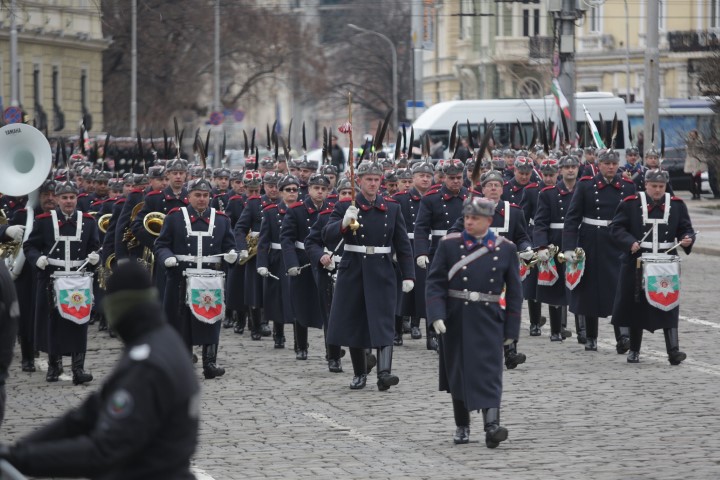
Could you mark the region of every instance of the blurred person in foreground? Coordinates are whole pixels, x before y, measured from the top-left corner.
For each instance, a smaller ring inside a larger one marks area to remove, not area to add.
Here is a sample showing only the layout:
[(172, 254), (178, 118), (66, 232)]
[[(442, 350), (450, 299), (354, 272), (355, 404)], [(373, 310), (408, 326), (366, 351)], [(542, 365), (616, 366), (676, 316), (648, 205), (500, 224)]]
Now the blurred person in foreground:
[(12, 446), (0, 445), (0, 457), (7, 460), (25, 475), (63, 477), (88, 477), (96, 479), (140, 479), (155, 478), (194, 479), (190, 469), (190, 459), (197, 446), (199, 415), (199, 388), (185, 345), (175, 330), (167, 324), (157, 293), (146, 270), (134, 261), (118, 267), (109, 280), (103, 305), (109, 325), (123, 341), (125, 348), (116, 368), (105, 380), (100, 390), (92, 394), (77, 408), (71, 410), (60, 418), (24, 437)]

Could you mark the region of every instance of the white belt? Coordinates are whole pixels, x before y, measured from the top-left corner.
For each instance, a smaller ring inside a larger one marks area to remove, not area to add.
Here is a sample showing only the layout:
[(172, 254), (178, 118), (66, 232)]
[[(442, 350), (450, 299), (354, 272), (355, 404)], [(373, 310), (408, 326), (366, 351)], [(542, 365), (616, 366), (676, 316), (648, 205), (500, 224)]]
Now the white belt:
[(259, 237), (259, 230), (258, 232), (254, 231), (251, 231), (247, 234), (251, 237), (254, 238)]
[(270, 246), (271, 249), (280, 250), (282, 249), (282, 247), (280, 243), (271, 243)]
[(332, 256), (333, 261), (337, 264), (338, 262), (339, 264), (342, 259), (342, 256), (338, 255), (333, 255), (335, 256)]
[(487, 294), (480, 292), (469, 291), (463, 290), (464, 291), (449, 289), (448, 292), (448, 297), (466, 300), (473, 302), (499, 302), (501, 295), (497, 294)]
[(550, 228), (553, 229), (563, 229), (564, 227), (564, 223), (550, 223)]
[(305, 249), (304, 243), (297, 241), (295, 243), (295, 247), (302, 250), (306, 250)]
[[(180, 261), (195, 263), (197, 263), (199, 257), (188, 255), (176, 255), (175, 257)], [(221, 262), (221, 257), (215, 257), (203, 256), (199, 258), (202, 263), (206, 263), (217, 264)]]
[[(669, 248), (674, 247), (674, 243), (670, 242), (662, 242), (657, 244), (658, 249)], [(653, 242), (641, 242), (640, 245), (641, 248), (645, 248), (652, 249), (653, 247)]]
[(447, 230), (431, 230), (431, 234), (434, 236), (444, 236), (447, 234)]
[[(48, 258), (47, 260), (49, 265), (60, 267), (65, 267), (67, 263), (63, 260)], [(69, 263), (71, 267), (77, 267), (81, 266), (86, 262), (83, 260), (70, 260)]]
[(611, 220), (606, 220), (594, 219), (587, 217), (583, 217), (583, 218), (582, 222), (588, 224), (595, 226), (602, 227), (607, 227), (611, 224)]
[(370, 255), (375, 254), (387, 254), (391, 253), (391, 247), (369, 246), (354, 245), (346, 244), (343, 251), (348, 252), (361, 253)]
[(414, 232), (408, 232), (408, 238), (410, 239), (414, 239)]

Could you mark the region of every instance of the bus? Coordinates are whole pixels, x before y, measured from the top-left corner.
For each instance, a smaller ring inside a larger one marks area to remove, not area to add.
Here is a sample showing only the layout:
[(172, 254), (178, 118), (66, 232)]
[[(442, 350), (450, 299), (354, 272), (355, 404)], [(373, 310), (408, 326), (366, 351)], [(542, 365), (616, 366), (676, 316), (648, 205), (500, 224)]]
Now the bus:
[[(660, 129), (665, 132), (665, 146), (669, 149), (680, 149), (685, 147), (685, 140), (688, 132), (694, 129), (698, 130), (703, 139), (719, 138), (720, 128), (720, 123), (718, 115), (713, 109), (713, 101), (708, 99), (660, 99), (659, 104)], [(626, 108), (629, 124), (631, 128), (634, 144), (637, 145), (638, 134), (644, 130), (644, 109), (643, 102), (628, 104)], [(660, 148), (659, 134), (656, 129), (655, 148)], [(649, 143), (644, 141), (644, 149), (649, 148)]]
[[(549, 119), (561, 128), (559, 110), (553, 96), (547, 96), (541, 99), (462, 100), (437, 103), (420, 115), (413, 124), (416, 139), (427, 133), (436, 141), (441, 140), (446, 148), (445, 157), (450, 156), (448, 150), (450, 131), (454, 123), (458, 121), (458, 136), (467, 137), (467, 123), (469, 119), (473, 133), (477, 135), (477, 128), (482, 129), (483, 121), (494, 122), (495, 126), (493, 134), (496, 146), (506, 148), (519, 148), (519, 136), (516, 130), (517, 121), (521, 123), (525, 140), (529, 142), (532, 136), (532, 116), (545, 122)], [(610, 131), (614, 114), (618, 115), (618, 128), (615, 146), (624, 161), (624, 149), (630, 144), (626, 126), (628, 120), (623, 99), (606, 92), (583, 92), (575, 94), (575, 116), (580, 146), (592, 146), (592, 137), (589, 131), (585, 133), (585, 115), (583, 109), (584, 104), (600, 132), (600, 115), (604, 122), (604, 131)]]

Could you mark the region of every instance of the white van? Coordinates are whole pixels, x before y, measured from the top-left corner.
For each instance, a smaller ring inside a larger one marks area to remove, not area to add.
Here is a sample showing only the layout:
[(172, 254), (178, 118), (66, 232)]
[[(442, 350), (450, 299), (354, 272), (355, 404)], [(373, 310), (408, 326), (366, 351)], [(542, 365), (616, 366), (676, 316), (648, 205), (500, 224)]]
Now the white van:
[[(553, 96), (547, 96), (542, 99), (461, 100), (437, 103), (421, 114), (413, 124), (416, 139), (428, 132), (435, 140), (440, 139), (445, 144), (446, 158), (451, 154), (448, 150), (450, 131), (454, 123), (458, 121), (458, 136), (467, 137), (467, 119), (470, 123), (473, 134), (477, 139), (477, 127), (482, 131), (483, 120), (496, 123), (493, 134), (497, 146), (506, 148), (513, 144), (516, 149), (519, 144), (519, 134), (515, 131), (518, 119), (523, 128), (526, 142), (530, 141), (532, 134), (531, 114), (545, 122), (550, 119), (561, 129), (559, 110)], [(575, 94), (575, 117), (581, 146), (585, 121), (584, 104), (599, 130), (600, 114), (605, 124), (605, 131), (610, 131), (614, 114), (618, 115), (618, 131), (614, 146), (624, 161), (624, 150), (629, 143), (627, 128), (627, 117), (624, 100), (607, 92), (585, 92)], [(587, 144), (592, 145), (592, 136), (588, 129)], [(514, 137), (511, 142), (511, 132)]]

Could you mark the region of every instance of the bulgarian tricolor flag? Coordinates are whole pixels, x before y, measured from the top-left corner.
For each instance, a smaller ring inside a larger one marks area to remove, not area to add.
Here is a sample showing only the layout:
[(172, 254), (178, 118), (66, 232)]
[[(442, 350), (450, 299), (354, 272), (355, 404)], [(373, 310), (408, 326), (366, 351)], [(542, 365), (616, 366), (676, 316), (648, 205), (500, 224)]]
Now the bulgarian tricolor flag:
[(595, 144), (598, 149), (606, 148), (606, 147), (597, 128), (592, 119), (590, 114), (584, 104), (583, 106), (584, 112), (586, 119), (586, 123), (592, 134)]
[(571, 118), (570, 106), (568, 101), (562, 91), (559, 83), (557, 78), (553, 78), (551, 86), (551, 90), (555, 98), (555, 100), (559, 108), (567, 119)]

